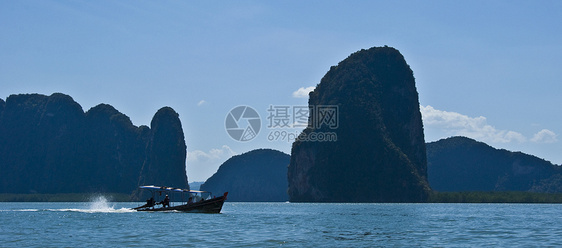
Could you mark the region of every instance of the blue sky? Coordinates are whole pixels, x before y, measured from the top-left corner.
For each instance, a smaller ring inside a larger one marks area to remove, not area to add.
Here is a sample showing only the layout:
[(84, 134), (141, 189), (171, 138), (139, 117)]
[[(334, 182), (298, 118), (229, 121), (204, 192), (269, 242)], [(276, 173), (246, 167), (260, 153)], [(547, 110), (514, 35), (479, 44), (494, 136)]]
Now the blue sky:
[[(135, 125), (148, 125), (155, 112), (163, 106), (170, 106), (179, 113), (184, 129), (189, 155), (187, 166), (189, 181), (202, 181), (214, 173), (220, 164), (233, 155), (259, 148), (271, 148), (290, 153), (291, 143), (286, 141), (268, 141), (268, 134), (276, 130), (267, 128), (268, 106), (305, 106), (308, 100), (293, 93), (314, 87), (328, 70), (353, 52), (375, 46), (388, 45), (399, 49), (414, 72), (424, 121), (426, 142), (456, 135), (465, 135), (499, 148), (529, 153), (558, 164), (562, 163), (561, 127), (562, 85), (562, 1), (433, 1), (429, 3), (421, 1), (308, 1), (50, 1), (0, 1), (0, 98), (4, 99), (12, 94), (61, 92), (72, 96), (86, 110), (100, 103), (108, 103), (129, 116)], [(238, 105), (247, 105), (256, 109), (263, 119), (261, 132), (253, 140), (242, 143), (231, 139), (225, 131), (225, 119), (228, 112)], [(300, 130), (286, 129), (289, 134)]]

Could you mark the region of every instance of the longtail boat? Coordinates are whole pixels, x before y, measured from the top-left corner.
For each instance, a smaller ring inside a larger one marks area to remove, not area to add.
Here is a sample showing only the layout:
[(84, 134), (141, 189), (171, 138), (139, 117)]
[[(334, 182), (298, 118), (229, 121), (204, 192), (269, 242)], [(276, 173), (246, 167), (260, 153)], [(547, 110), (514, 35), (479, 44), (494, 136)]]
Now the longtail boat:
[[(191, 190), (181, 189), (177, 188), (150, 185), (146, 186), (140, 186), (139, 188), (150, 192), (152, 196), (144, 205), (134, 208), (132, 210), (143, 211), (176, 211), (202, 213), (220, 213), (221, 210), (224, 203), (227, 198), (228, 192), (226, 192), (221, 196), (217, 197), (213, 197), (211, 192)], [(156, 199), (162, 199), (159, 203)]]

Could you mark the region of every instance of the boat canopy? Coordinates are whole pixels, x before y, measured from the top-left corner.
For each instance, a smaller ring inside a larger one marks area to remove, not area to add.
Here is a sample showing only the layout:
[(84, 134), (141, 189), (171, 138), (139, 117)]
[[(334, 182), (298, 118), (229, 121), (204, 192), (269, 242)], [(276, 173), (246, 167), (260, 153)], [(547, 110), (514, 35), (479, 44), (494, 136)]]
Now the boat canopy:
[(198, 194), (205, 193), (210, 193), (205, 191), (189, 190), (177, 188), (168, 187), (149, 185), (145, 185), (147, 186), (139, 186), (139, 188), (144, 189), (152, 190), (157, 191), (168, 191), (173, 192), (192, 193), (200, 193)]

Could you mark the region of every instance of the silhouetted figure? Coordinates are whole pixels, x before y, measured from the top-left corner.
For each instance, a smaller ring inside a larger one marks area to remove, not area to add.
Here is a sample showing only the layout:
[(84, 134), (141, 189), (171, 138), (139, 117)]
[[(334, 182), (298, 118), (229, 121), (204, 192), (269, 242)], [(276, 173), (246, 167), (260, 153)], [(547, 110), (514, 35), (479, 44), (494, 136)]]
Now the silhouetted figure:
[(170, 200), (168, 196), (169, 195), (166, 195), (163, 201), (160, 202), (160, 205), (161, 203), (163, 208), (171, 206), (170, 205)]

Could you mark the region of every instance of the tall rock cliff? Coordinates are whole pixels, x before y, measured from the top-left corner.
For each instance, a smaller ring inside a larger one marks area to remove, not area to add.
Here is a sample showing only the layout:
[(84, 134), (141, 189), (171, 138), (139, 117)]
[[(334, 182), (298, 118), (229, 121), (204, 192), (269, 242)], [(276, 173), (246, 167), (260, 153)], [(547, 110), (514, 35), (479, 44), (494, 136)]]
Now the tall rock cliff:
[[(153, 130), (146, 126), (135, 127), (128, 117), (107, 104), (101, 104), (92, 108), (84, 113), (81, 106), (69, 96), (56, 92), (50, 96), (31, 94), (11, 95), (5, 101), (0, 101), (0, 193), (84, 193), (97, 192), (130, 193), (137, 188), (143, 164), (150, 164), (154, 170), (145, 173), (154, 172), (160, 178), (173, 180), (173, 183), (183, 186), (187, 184), (185, 176), (185, 144), (180, 124), (177, 115), (164, 114), (159, 124), (153, 124)], [(167, 165), (169, 155), (174, 161)], [(179, 182), (174, 177), (180, 177), (183, 182)], [(164, 113), (174, 111), (169, 108)], [(159, 149), (164, 151), (154, 152)]]
[[(426, 200), (430, 189), (427, 182), (427, 161), (419, 102), (413, 73), (398, 50), (386, 46), (372, 48), (354, 53), (328, 71), (314, 91), (310, 93), (309, 108), (313, 110), (309, 118), (309, 125), (293, 144), (290, 165), (288, 169), (289, 200), (295, 202), (422, 202)], [(320, 134), (337, 134), (337, 141), (313, 141), (310, 137), (319, 137)], [(337, 112), (324, 112), (323, 105)]]
[(184, 135), (178, 113), (169, 107), (164, 107), (157, 111), (151, 122), (151, 131), (147, 149), (147, 156), (144, 162), (139, 180), (139, 185), (147, 184), (162, 185), (188, 189), (189, 187), (185, 171), (186, 151), (186, 147)]
[(290, 156), (279, 151), (268, 149), (258, 149), (243, 154), (234, 156), (226, 161), (221, 165), (216, 173), (212, 176), (201, 186), (201, 190), (213, 192), (216, 195), (220, 195), (225, 192), (229, 192), (228, 201), (259, 202), (284, 202), (288, 200), (287, 191), (287, 182), (286, 178), (288, 165), (290, 160)]

